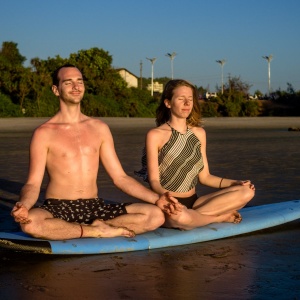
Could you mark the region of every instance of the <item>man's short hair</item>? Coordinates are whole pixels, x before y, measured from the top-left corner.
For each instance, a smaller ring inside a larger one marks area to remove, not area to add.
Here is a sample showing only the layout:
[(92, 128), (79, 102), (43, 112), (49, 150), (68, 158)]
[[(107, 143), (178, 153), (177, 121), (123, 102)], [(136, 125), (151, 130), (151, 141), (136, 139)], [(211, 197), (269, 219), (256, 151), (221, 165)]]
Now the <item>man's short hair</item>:
[(78, 68), (75, 65), (67, 63), (68, 64), (65, 64), (56, 69), (52, 74), (52, 81), (53, 85), (58, 86), (59, 84), (59, 80), (58, 75), (59, 71), (63, 68), (73, 67), (74, 68)]

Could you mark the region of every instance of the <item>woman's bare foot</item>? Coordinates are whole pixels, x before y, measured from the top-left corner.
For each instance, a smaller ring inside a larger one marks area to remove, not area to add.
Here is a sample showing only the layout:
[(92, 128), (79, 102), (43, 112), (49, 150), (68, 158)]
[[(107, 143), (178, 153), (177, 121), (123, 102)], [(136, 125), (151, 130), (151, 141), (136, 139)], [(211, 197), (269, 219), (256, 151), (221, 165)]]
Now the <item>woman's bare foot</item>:
[(94, 229), (92, 234), (94, 235), (91, 237), (101, 238), (105, 238), (122, 236), (129, 237), (134, 237), (135, 235), (134, 231), (131, 230), (125, 227), (117, 227), (110, 225), (106, 224), (104, 221), (100, 220), (96, 220), (91, 224), (90, 228), (91, 227)]
[(234, 212), (223, 215), (223, 219), (222, 222), (227, 222), (237, 224), (241, 222), (242, 221), (242, 217), (240, 213), (237, 212), (239, 211), (234, 211)]
[(233, 223), (237, 224), (241, 222), (242, 221), (242, 217), (241, 214), (236, 211), (235, 213), (234, 211), (235, 218)]

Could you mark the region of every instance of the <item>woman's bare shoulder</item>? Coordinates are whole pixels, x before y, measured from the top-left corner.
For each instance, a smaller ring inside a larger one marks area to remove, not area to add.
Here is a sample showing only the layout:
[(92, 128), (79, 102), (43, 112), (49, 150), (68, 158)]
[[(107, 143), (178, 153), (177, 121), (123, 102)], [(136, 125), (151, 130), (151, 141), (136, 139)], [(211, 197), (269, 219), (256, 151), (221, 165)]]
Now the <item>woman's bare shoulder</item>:
[(152, 138), (156, 137), (158, 138), (163, 136), (171, 132), (171, 131), (170, 127), (165, 124), (164, 124), (157, 127), (153, 128), (148, 131), (147, 136), (148, 137), (154, 137)]
[(196, 136), (201, 140), (204, 138), (205, 140), (206, 136), (206, 132), (204, 128), (202, 127), (192, 127), (191, 129)]

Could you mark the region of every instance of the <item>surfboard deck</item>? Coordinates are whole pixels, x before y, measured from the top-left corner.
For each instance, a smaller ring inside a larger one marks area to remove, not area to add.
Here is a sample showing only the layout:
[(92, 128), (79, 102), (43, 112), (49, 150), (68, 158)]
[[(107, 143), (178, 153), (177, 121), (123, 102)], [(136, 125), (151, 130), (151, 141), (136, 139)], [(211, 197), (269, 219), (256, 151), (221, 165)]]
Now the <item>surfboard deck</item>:
[(177, 246), (202, 242), (230, 237), (272, 227), (296, 220), (300, 218), (300, 200), (294, 200), (283, 202), (243, 208), (240, 212), (243, 218), (242, 222), (238, 224), (228, 223), (215, 223), (188, 231), (182, 231), (174, 229), (158, 228), (157, 230), (138, 235), (133, 238), (118, 237), (112, 238), (87, 238), (58, 241), (35, 239), (21, 232), (0, 232), (0, 247), (15, 251), (49, 254), (66, 255), (74, 255), (97, 254), (113, 253), (135, 251)]

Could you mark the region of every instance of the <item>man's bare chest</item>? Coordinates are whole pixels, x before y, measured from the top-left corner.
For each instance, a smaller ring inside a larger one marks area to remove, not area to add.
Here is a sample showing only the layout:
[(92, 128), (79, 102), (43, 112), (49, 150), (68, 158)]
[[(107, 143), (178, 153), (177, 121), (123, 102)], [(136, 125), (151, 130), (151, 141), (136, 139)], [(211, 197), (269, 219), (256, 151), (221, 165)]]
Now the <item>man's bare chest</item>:
[(71, 158), (75, 157), (80, 158), (78, 157), (88, 156), (99, 155), (100, 144), (100, 140), (95, 134), (85, 131), (81, 131), (67, 130), (62, 132), (55, 137), (55, 135), (53, 139), (50, 143), (49, 148), (49, 154), (53, 155), (67, 158), (67, 157)]

